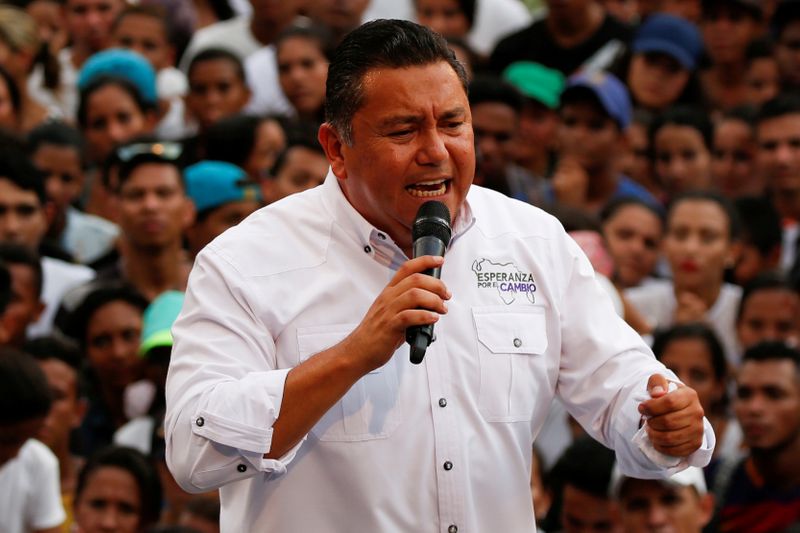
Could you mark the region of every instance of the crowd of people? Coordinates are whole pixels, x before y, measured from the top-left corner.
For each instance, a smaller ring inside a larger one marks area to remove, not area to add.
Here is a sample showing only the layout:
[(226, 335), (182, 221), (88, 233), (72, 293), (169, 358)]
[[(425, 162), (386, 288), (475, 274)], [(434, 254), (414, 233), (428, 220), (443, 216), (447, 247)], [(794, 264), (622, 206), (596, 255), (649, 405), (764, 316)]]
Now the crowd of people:
[(696, 392), (718, 439), (713, 461), (704, 469), (692, 467), (666, 480), (639, 480), (622, 475), (612, 452), (588, 437), (557, 400), (531, 449), (531, 498), (540, 531), (661, 531), (783, 532), (800, 525), (800, 0), (546, 0), (542, 3), (513, 0), (15, 0), (0, 3), (0, 389), (0, 529), (11, 532), (100, 531), (219, 532), (220, 505), (216, 491), (190, 495), (180, 488), (166, 468), (163, 421), (172, 324), (180, 310), (194, 258), (211, 240), (264, 206), (324, 183), (330, 164), (317, 137), (325, 118), (327, 63), (346, 34), (372, 18), (401, 18), (416, 21), (443, 35), (469, 75), (469, 104), (477, 158), (474, 183), (544, 209), (558, 218), (589, 259), (618, 313), (652, 348), (654, 355)]

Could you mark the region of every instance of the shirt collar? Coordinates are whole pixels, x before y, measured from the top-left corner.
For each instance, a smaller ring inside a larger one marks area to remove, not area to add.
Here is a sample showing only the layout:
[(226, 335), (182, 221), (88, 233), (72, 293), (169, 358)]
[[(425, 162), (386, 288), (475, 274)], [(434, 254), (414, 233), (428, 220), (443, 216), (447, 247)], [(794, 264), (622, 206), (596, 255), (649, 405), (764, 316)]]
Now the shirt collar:
[[(357, 240), (364, 252), (368, 254), (376, 261), (396, 271), (407, 259), (406, 255), (386, 232), (376, 228), (365, 219), (350, 203), (345, 196), (336, 177), (330, 168), (322, 186), (322, 193), (323, 201), (334, 216), (335, 221), (345, 228), (346, 232)], [(465, 201), (455, 221), (450, 246), (475, 224), (475, 219), (468, 201)]]

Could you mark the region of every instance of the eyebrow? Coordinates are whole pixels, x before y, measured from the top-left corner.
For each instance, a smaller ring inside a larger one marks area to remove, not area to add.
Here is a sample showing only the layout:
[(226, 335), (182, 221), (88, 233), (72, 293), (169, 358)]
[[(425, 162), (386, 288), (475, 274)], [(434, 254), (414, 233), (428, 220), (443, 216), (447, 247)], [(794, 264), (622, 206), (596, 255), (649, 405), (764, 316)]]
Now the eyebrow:
[[(408, 115), (400, 115), (389, 117), (380, 121), (379, 126), (383, 128), (390, 128), (394, 126), (408, 124), (416, 124), (424, 121), (424, 116), (420, 114), (410, 114)], [(450, 120), (454, 118), (461, 117), (466, 115), (466, 108), (459, 106), (444, 112), (436, 119), (439, 121), (445, 120)]]

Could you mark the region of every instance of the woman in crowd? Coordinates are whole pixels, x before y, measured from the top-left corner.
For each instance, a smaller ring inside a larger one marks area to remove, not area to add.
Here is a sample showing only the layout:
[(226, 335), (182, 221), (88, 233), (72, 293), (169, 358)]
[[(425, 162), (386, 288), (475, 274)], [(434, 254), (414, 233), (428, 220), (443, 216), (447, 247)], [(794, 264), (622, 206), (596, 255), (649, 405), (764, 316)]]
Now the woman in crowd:
[(314, 27), (294, 27), (282, 34), (276, 42), (276, 58), (281, 89), (293, 107), (297, 118), (320, 125), (324, 120), (324, 111), (325, 89), (329, 59), (332, 52), (330, 39), (323, 29)]
[(754, 122), (754, 112), (748, 108), (738, 108), (727, 113), (715, 123), (713, 139), (713, 155), (711, 169), (713, 184), (722, 194), (729, 198), (750, 197), (762, 196), (766, 189), (765, 179), (757, 172), (756, 163), (757, 144), (755, 139)]

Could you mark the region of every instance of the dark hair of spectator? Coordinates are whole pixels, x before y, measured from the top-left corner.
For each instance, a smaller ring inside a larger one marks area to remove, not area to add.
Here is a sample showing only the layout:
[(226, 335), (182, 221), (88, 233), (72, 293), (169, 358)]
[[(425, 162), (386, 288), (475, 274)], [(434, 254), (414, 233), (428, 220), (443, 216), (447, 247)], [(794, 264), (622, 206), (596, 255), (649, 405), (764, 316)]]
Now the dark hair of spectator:
[(228, 162), (243, 168), (254, 149), (258, 128), (263, 122), (276, 119), (268, 117), (264, 117), (245, 114), (238, 114), (222, 118), (210, 125), (205, 134), (205, 159)]
[(28, 267), (32, 271), (34, 278), (34, 287), (37, 299), (41, 297), (43, 282), (43, 272), (40, 258), (38, 254), (28, 247), (14, 243), (9, 242), (5, 243), (0, 243), (0, 258), (7, 266), (14, 265), (22, 265)]
[(45, 375), (35, 360), (29, 355), (7, 346), (1, 346), (0, 351), (0, 388), (3, 392), (0, 396), (0, 425), (6, 426), (45, 417), (49, 412), (52, 401), (51, 391)]
[(11, 75), (5, 68), (0, 65), (0, 78), (2, 78), (2, 82), (7, 86), (10, 101), (15, 114), (18, 117), (21, 111), (21, 106), (22, 106), (20, 89)]
[(716, 192), (712, 191), (697, 190), (683, 192), (677, 195), (669, 202), (667, 214), (667, 221), (669, 221), (670, 216), (674, 209), (681, 203), (685, 201), (705, 201), (717, 204), (727, 216), (729, 225), (729, 237), (732, 242), (739, 240), (741, 233), (741, 223), (735, 206), (732, 201)]
[(751, 2), (733, 2), (729, 0), (703, 0), (701, 3), (702, 9), (701, 16), (703, 20), (713, 19), (720, 16), (720, 11), (728, 10), (729, 16), (736, 18), (741, 15), (747, 16), (760, 23), (763, 18), (763, 13), (762, 9)]
[[(470, 29), (473, 27), (475, 19), (476, 5), (476, 0), (456, 0), (458, 8), (467, 20), (469, 28)], [(414, 1), (415, 5), (417, 4), (416, 0)]]
[(702, 323), (686, 323), (674, 326), (668, 329), (659, 331), (655, 333), (652, 349), (656, 358), (660, 361), (668, 346), (675, 341), (693, 339), (698, 340), (704, 343), (711, 357), (711, 363), (716, 380), (720, 381), (725, 378), (727, 370), (727, 364), (723, 347), (718, 337), (710, 327)]
[(748, 361), (759, 362), (781, 360), (789, 360), (794, 364), (796, 371), (800, 371), (800, 350), (790, 346), (786, 343), (781, 341), (764, 341), (753, 346), (747, 349), (743, 355), (742, 360), (742, 365)]
[(737, 311), (737, 322), (740, 320), (747, 303), (754, 294), (764, 291), (783, 291), (791, 293), (795, 293), (794, 289), (790, 283), (783, 276), (778, 273), (762, 273), (754, 278), (744, 286)]
[(193, 57), (189, 65), (187, 73), (187, 78), (191, 87), (192, 74), (197, 65), (201, 63), (213, 61), (228, 61), (233, 65), (237, 76), (243, 83), (246, 83), (246, 76), (242, 60), (238, 55), (228, 50), (221, 48), (206, 48)]
[(274, 43), (276, 53), (279, 53), (282, 45), (287, 39), (297, 38), (306, 40), (315, 43), (320, 52), (329, 62), (332, 57), (335, 49), (332, 35), (326, 27), (314, 24), (308, 25), (293, 25), (288, 28), (279, 34)]
[(770, 200), (763, 197), (741, 197), (734, 200), (742, 227), (741, 239), (744, 243), (754, 246), (762, 257), (767, 256), (782, 245), (782, 223), (780, 215)]
[(294, 122), (287, 130), (287, 140), (286, 147), (278, 156), (271, 170), (271, 174), (274, 178), (280, 172), (286, 162), (287, 155), (290, 150), (295, 147), (303, 147), (325, 157), (325, 153), (316, 136), (316, 130), (313, 125), (307, 122)]
[(138, 489), (140, 501), (140, 519), (137, 530), (142, 530), (156, 523), (159, 518), (162, 502), (162, 489), (157, 472), (154, 467), (142, 453), (132, 448), (117, 446), (110, 446), (99, 451), (90, 457), (79, 473), (75, 493), (75, 502), (78, 503), (93, 474), (99, 470), (108, 467), (121, 469), (127, 472), (135, 479)]
[(363, 82), (366, 73), (377, 68), (403, 68), (428, 65), (440, 62), (447, 62), (457, 75), (466, 92), (468, 83), (465, 70), (441, 36), (416, 23), (399, 20), (376, 20), (362, 25), (348, 34), (337, 49), (330, 64), (327, 78), (325, 107), (326, 119), (348, 145), (352, 145), (352, 117), (361, 108), (365, 96)]
[(184, 511), (211, 523), (218, 523), (220, 516), (220, 504), (218, 500), (211, 498), (195, 498), (188, 501)]
[(700, 134), (706, 148), (710, 153), (713, 149), (713, 125), (708, 116), (703, 110), (696, 107), (680, 105), (676, 105), (666, 110), (654, 120), (649, 129), (649, 142), (651, 146), (655, 146), (655, 138), (659, 130), (668, 125), (686, 126), (697, 130)]
[(0, 260), (0, 317), (4, 313), (6, 308), (10, 302), (12, 294), (11, 291), (11, 275), (6, 265)]
[(469, 85), (469, 103), (472, 106), (487, 102), (504, 104), (514, 110), (516, 114), (520, 113), (524, 105), (524, 98), (521, 94), (515, 87), (499, 78), (490, 76), (477, 76)]
[(793, 93), (783, 93), (764, 103), (760, 109), (755, 122), (759, 124), (765, 121), (793, 114), (800, 114), (800, 96)]
[(155, 111), (157, 104), (145, 101), (145, 100), (135, 85), (128, 80), (119, 76), (107, 75), (101, 75), (89, 82), (80, 92), (77, 116), (79, 125), (83, 129), (87, 128), (89, 100), (93, 93), (107, 86), (117, 86), (130, 96), (139, 110), (144, 114)]
[(22, 149), (24, 145), (12, 137), (3, 135), (0, 138), (0, 179), (5, 179), (11, 182), (17, 188), (35, 193), (40, 203), (40, 207), (44, 206), (47, 200), (44, 179), (42, 175), (33, 165)]
[(746, 49), (745, 54), (748, 64), (759, 59), (769, 59), (774, 60), (774, 45), (771, 40), (764, 38), (757, 38), (750, 42)]
[(623, 196), (611, 199), (602, 209), (599, 214), (600, 223), (604, 224), (612, 218), (621, 210), (629, 206), (637, 206), (647, 210), (657, 217), (663, 227), (664, 221), (664, 212), (652, 204), (637, 197), (629, 196)]
[(800, 19), (800, 2), (789, 0), (782, 0), (778, 5), (771, 21), (771, 32), (776, 41), (780, 40), (785, 29), (790, 25)]
[(23, 350), (38, 360), (43, 361), (55, 359), (63, 362), (76, 371), (80, 371), (82, 358), (81, 353), (75, 345), (61, 338), (53, 336), (47, 336), (45, 337), (38, 337), (28, 341), (23, 345)]
[(80, 132), (73, 127), (63, 122), (57, 121), (49, 121), (37, 126), (30, 131), (27, 136), (27, 153), (32, 156), (42, 145), (53, 145), (55, 146), (74, 149), (79, 155), (82, 167), (87, 165), (84, 150), (84, 141)]
[(745, 123), (748, 127), (753, 128), (755, 127), (758, 109), (749, 105), (740, 105), (724, 112), (722, 117), (718, 124), (725, 120), (737, 120)]

